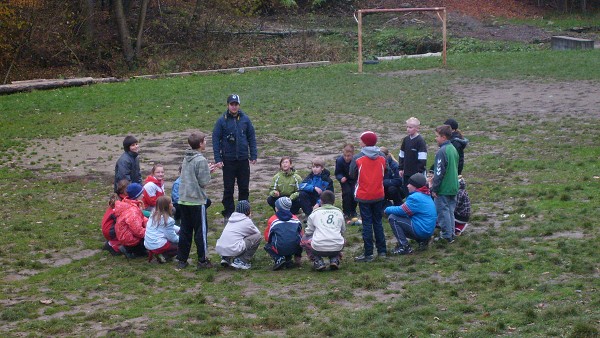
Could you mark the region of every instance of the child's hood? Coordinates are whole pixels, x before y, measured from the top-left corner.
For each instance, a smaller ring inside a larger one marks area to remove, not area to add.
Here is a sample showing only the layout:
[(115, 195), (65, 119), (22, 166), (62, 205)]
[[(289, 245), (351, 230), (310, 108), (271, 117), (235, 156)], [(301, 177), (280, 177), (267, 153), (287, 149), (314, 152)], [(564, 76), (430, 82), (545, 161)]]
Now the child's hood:
[(293, 215), (292, 215), (291, 211), (287, 210), (277, 210), (276, 213), (277, 218), (281, 220), (282, 221), (287, 221), (291, 219), (292, 219)]
[(203, 156), (199, 151), (191, 149), (189, 149), (185, 151), (184, 159), (188, 162), (192, 161), (194, 159), (199, 156)]
[(383, 156), (383, 153), (381, 153), (380, 148), (376, 146), (365, 146), (367, 147), (363, 147), (361, 151), (364, 155), (371, 159), (375, 159), (379, 156)]
[(150, 175), (146, 178), (145, 183), (154, 183), (159, 186), (162, 186), (163, 182), (162, 180), (159, 180), (154, 177), (155, 176)]
[(228, 220), (228, 224), (231, 223), (238, 223), (244, 221), (249, 218), (248, 216), (242, 213), (237, 212), (233, 212), (229, 218)]

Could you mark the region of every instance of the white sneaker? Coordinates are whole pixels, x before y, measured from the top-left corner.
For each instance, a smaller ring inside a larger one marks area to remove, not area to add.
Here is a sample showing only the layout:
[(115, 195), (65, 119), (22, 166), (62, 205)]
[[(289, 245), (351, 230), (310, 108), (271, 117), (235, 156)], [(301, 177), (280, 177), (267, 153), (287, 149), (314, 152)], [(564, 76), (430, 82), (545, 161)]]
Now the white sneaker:
[(238, 269), (247, 270), (251, 268), (251, 265), (252, 264), (243, 262), (241, 259), (237, 258), (235, 258), (231, 264), (231, 267)]

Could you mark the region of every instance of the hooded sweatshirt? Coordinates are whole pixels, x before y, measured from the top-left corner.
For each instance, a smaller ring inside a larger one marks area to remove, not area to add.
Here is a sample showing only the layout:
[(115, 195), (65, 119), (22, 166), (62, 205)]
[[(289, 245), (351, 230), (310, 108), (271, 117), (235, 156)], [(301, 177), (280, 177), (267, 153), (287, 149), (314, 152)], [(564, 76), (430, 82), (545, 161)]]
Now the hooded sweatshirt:
[(143, 187), (143, 200), (145, 208), (155, 207), (158, 198), (164, 195), (164, 182), (155, 178), (155, 177), (150, 175), (146, 178), (145, 183)]
[(467, 146), (469, 142), (469, 140), (468, 139), (463, 137), (459, 132), (455, 131), (452, 134), (451, 139), (450, 141), (457, 151), (459, 156), (458, 165), (458, 175), (461, 175), (464, 165), (464, 150)]
[(384, 191), (383, 180), (386, 168), (386, 159), (377, 146), (368, 146), (362, 148), (360, 153), (355, 155), (350, 165), (350, 176), (357, 179), (354, 195), (357, 202), (364, 203), (372, 203), (380, 201), (384, 199), (385, 195)]
[(410, 193), (405, 203), (400, 206), (390, 206), (385, 209), (385, 213), (389, 215), (395, 215), (410, 218), (415, 235), (421, 239), (428, 239), (433, 233), (435, 228), (437, 217), (437, 213), (434, 202), (429, 193), (429, 189), (425, 186), (411, 193)]
[(181, 181), (179, 189), (179, 204), (184, 205), (202, 205), (206, 204), (207, 198), (205, 188), (210, 181), (211, 177), (208, 162), (204, 156), (197, 150), (187, 149), (184, 158), (182, 165), (181, 176)]
[(234, 212), (231, 215), (220, 237), (216, 243), (216, 252), (223, 257), (236, 257), (242, 254), (246, 249), (246, 245), (244, 239), (249, 236), (261, 233), (248, 216), (242, 213)]

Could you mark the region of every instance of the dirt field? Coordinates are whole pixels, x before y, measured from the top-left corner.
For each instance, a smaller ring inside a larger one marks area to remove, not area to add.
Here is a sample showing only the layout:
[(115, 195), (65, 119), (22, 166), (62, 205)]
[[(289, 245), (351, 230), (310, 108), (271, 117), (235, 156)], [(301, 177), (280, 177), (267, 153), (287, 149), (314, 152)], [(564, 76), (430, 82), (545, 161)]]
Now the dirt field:
[[(587, 81), (543, 83), (522, 81), (491, 81), (487, 80), (467, 85), (454, 85), (451, 90), (464, 111), (479, 110), (489, 111), (489, 120), (499, 124), (508, 123), (507, 116), (518, 116), (520, 123), (537, 123), (539, 119), (556, 121), (566, 117), (576, 118), (593, 114), (595, 118), (600, 118), (600, 96), (596, 95), (596, 84)], [(114, 172), (114, 164), (122, 152), (122, 140), (125, 135), (114, 137), (103, 135), (78, 135), (54, 140), (39, 140), (36, 148), (46, 149), (27, 158), (28, 163), (19, 162), (13, 164), (34, 169), (51, 165), (60, 167), (63, 171), (62, 176), (78, 176), (103, 177), (110, 186)], [(285, 154), (292, 154), (296, 169), (308, 169), (311, 158), (318, 154), (326, 159), (328, 168), (333, 171), (334, 159), (341, 153), (336, 144), (311, 143), (307, 140), (295, 141), (282, 140), (258, 130), (258, 140), (259, 158), (256, 165), (252, 166), (251, 189), (267, 191), (271, 178), (278, 169), (279, 157)], [(186, 139), (190, 131), (175, 133), (171, 132), (148, 135), (135, 135), (142, 141), (140, 154), (142, 171), (144, 178), (154, 163), (159, 162), (165, 164), (167, 187), (168, 191), (177, 176), (177, 169), (181, 162), (183, 152), (187, 148)], [(379, 144), (389, 147), (395, 155), (398, 152), (401, 140), (405, 133), (403, 125), (386, 125), (383, 130), (380, 125), (374, 121), (365, 120), (361, 123), (365, 129), (372, 129), (381, 135)], [(222, 189), (222, 177), (218, 171), (209, 186), (209, 196), (218, 202)], [(280, 150), (276, 156), (264, 156), (260, 149), (270, 148), (271, 144), (276, 144)], [(476, 144), (471, 144), (466, 153), (466, 158), (485, 152)], [(340, 131), (349, 136), (346, 141), (353, 142), (357, 141), (353, 137), (364, 130), (345, 129)], [(415, 76), (415, 71), (387, 73), (386, 76)], [(209, 139), (205, 153), (209, 161), (213, 160), (211, 144)], [(314, 149), (311, 153), (297, 151), (306, 147)], [(426, 135), (433, 131), (423, 128), (422, 133)], [(434, 152), (436, 148), (434, 144), (430, 144), (430, 151)], [(474, 131), (466, 129), (464, 133), (473, 135)], [(35, 161), (35, 165), (28, 164)]]

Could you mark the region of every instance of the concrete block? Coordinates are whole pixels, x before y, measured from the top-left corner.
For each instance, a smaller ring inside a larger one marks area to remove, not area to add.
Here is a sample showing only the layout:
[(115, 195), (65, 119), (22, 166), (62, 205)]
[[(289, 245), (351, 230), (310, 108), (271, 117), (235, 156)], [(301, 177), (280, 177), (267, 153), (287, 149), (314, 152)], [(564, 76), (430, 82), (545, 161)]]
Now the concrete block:
[(553, 50), (561, 50), (584, 49), (594, 49), (594, 40), (576, 38), (572, 37), (564, 36), (552, 36), (551, 41), (551, 45)]

